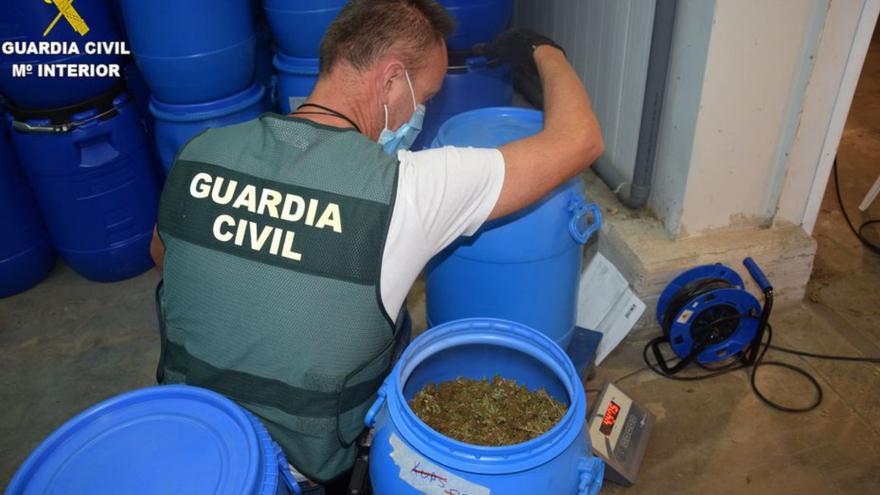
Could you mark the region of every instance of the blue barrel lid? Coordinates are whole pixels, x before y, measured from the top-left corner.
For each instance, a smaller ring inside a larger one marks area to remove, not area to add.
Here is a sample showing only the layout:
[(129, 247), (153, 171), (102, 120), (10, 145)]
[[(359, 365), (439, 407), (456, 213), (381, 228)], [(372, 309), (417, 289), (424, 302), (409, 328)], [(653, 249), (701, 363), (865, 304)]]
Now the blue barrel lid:
[(539, 111), (530, 109), (510, 107), (491, 107), (461, 113), (449, 119), (440, 127), (433, 146), (485, 147), (496, 148), (515, 140), (524, 138), (535, 134), (541, 131), (543, 127), (543, 113)]
[(93, 495), (184, 493), (188, 495), (254, 495), (261, 494), (265, 462), (257, 432), (243, 409), (225, 397), (207, 390), (181, 385), (170, 385), (142, 389), (111, 398), (90, 408), (67, 422), (44, 441), (29, 457), (14, 476), (6, 493), (10, 495), (87, 493)]
[(283, 72), (293, 74), (313, 76), (319, 74), (320, 62), (320, 58), (302, 58), (290, 56), (278, 51), (273, 58), (273, 64), (276, 69)]
[(221, 99), (195, 104), (172, 104), (159, 101), (155, 97), (151, 97), (149, 105), (150, 112), (157, 118), (174, 122), (190, 122), (208, 120), (223, 117), (243, 110), (259, 103), (265, 95), (265, 89), (259, 82), (255, 82), (243, 91)]

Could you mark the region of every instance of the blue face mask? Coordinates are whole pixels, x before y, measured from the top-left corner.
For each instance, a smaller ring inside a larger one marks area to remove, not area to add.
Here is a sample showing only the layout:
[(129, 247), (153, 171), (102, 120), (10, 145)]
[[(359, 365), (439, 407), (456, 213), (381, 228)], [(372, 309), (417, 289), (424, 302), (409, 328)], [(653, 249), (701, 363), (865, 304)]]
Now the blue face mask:
[(405, 71), (406, 79), (410, 89), (413, 101), (414, 112), (410, 120), (395, 131), (391, 131), (388, 127), (388, 106), (383, 104), (385, 113), (385, 123), (384, 128), (379, 137), (378, 144), (382, 145), (386, 153), (394, 155), (401, 150), (408, 150), (415, 141), (421, 131), (426, 112), (425, 106), (417, 103), (415, 97), (414, 90), (408, 72)]

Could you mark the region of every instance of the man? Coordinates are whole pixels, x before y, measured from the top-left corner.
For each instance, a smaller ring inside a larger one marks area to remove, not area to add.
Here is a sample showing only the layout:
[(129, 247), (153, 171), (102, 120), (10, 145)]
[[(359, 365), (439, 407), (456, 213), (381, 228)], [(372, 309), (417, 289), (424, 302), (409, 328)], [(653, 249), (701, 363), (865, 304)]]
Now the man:
[(363, 418), (388, 370), (395, 341), (403, 321), (404, 297), (428, 260), (461, 235), (473, 235), (484, 222), (523, 209), (581, 171), (603, 152), (602, 138), (587, 95), (562, 51), (546, 38), (523, 31), (508, 33), (487, 48), (496, 56), (541, 76), (546, 115), (542, 133), (495, 149), (446, 148), (413, 153), (403, 150), (415, 140), (426, 102), (440, 90), (447, 67), (445, 40), (454, 27), (446, 11), (432, 0), (352, 0), (330, 27), (321, 45), (321, 77), (306, 104), (289, 116), (267, 114), (247, 123), (207, 131), (187, 144), (176, 159), (163, 192), (153, 253), (158, 265), (164, 264), (163, 283), (157, 291), (163, 346), (158, 379), (164, 383), (187, 383), (217, 390), (258, 415), (294, 466), (309, 478), (326, 483), (351, 468)]

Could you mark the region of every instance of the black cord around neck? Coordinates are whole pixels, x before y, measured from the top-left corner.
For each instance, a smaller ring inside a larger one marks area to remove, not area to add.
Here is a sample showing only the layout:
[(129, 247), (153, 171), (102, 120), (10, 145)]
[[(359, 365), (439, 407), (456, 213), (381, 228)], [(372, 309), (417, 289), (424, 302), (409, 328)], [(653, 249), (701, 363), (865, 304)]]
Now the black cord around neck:
[[(362, 134), (363, 133), (359, 126), (350, 118), (344, 114), (326, 106), (314, 103), (303, 103), (290, 115), (299, 114), (326, 115), (338, 118), (344, 120), (352, 126), (358, 132)], [(304, 107), (317, 108), (325, 112), (299, 112)]]

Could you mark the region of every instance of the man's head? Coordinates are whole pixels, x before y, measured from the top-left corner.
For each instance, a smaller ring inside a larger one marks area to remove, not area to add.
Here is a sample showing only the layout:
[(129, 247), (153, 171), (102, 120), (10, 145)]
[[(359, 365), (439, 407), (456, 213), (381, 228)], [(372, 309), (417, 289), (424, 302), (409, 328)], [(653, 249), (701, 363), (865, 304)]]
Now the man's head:
[(410, 77), (417, 104), (425, 103), (441, 88), (447, 65), (445, 39), (454, 30), (454, 22), (445, 9), (433, 0), (351, 0), (328, 29), (321, 43), (321, 81), (335, 80), (334, 87), (345, 86), (351, 99), (356, 99), (360, 118), (368, 121), (365, 133), (375, 140), (384, 125), (384, 107), (388, 108), (388, 129), (397, 129), (413, 115), (413, 99), (406, 76)]

